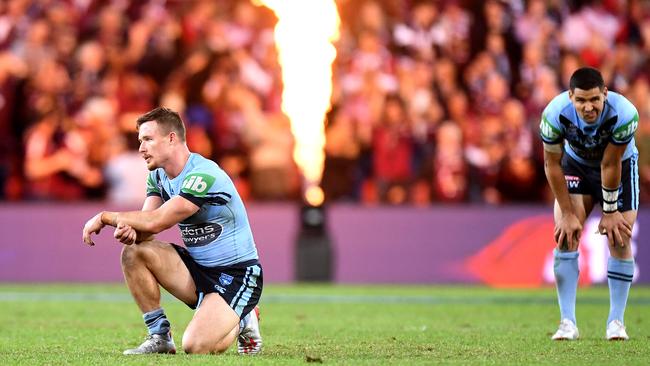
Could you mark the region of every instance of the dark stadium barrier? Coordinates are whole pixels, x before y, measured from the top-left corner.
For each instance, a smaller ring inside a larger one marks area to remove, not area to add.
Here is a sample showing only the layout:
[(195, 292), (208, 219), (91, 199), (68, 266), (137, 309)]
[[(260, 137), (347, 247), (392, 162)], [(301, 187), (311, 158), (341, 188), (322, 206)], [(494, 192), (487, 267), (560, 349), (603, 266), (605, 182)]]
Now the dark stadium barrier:
[(317, 206), (303, 205), (300, 210), (300, 226), (295, 241), (295, 251), (294, 255), (295, 269), (295, 273), (294, 280), (302, 282), (332, 282), (334, 273), (334, 257), (333, 246), (327, 225), (327, 214), (324, 206)]
[[(553, 245), (551, 208), (546, 206), (436, 206), (428, 208), (396, 207), (364, 207), (356, 205), (335, 205), (328, 207), (326, 230), (335, 254), (331, 274), (333, 281), (341, 283), (411, 283), (422, 284), (455, 283), (482, 284), (504, 287), (534, 287), (552, 283), (552, 253)], [(105, 230), (95, 239), (96, 247), (87, 247), (81, 241), (81, 229), (86, 220), (104, 207), (96, 204), (16, 204), (2, 203), (0, 210), (0, 282), (122, 282), (119, 260), (121, 245), (112, 239), (112, 230)], [(250, 220), (264, 268), (265, 282), (291, 282), (296, 280), (296, 243), (300, 230), (300, 207), (290, 204), (254, 204), (249, 207)], [(604, 237), (594, 233), (599, 219), (596, 215), (586, 223), (581, 241), (580, 260), (582, 285), (606, 282), (607, 249)], [(650, 247), (639, 244), (650, 240), (643, 228), (650, 227), (650, 210), (639, 211), (638, 221), (634, 231), (633, 243), (637, 262), (635, 281), (649, 283), (650, 279), (646, 269), (650, 267)], [(179, 231), (175, 228), (159, 235), (160, 239), (179, 243)]]

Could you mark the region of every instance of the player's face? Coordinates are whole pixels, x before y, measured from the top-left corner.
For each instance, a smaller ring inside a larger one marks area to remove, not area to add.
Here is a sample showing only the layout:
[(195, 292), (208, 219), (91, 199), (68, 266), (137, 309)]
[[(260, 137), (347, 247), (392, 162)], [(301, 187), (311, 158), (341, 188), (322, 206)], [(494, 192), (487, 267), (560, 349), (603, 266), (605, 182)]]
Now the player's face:
[(162, 166), (168, 157), (169, 138), (169, 134), (164, 134), (161, 130), (157, 122), (153, 121), (142, 123), (139, 128), (138, 138), (140, 142), (139, 152), (141, 153), (150, 171)]
[(569, 91), (569, 95), (578, 114), (581, 119), (588, 123), (595, 123), (603, 110), (607, 92), (607, 88), (601, 90), (597, 87), (587, 90), (576, 88), (572, 91)]

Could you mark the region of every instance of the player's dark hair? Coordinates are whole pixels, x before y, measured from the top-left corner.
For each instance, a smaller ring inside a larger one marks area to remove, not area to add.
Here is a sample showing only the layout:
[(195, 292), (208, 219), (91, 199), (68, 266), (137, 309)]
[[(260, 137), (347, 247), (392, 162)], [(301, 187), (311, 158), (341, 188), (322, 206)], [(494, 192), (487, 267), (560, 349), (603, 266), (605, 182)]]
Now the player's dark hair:
[(573, 91), (577, 88), (584, 90), (588, 90), (597, 87), (602, 91), (605, 85), (602, 75), (599, 70), (591, 67), (583, 67), (576, 70), (572, 75), (570, 79), (569, 86), (570, 90)]
[(186, 141), (186, 131), (182, 120), (178, 113), (168, 108), (162, 107), (158, 107), (137, 118), (137, 129), (143, 124), (150, 121), (156, 121), (165, 133), (175, 132), (179, 137), (182, 142)]

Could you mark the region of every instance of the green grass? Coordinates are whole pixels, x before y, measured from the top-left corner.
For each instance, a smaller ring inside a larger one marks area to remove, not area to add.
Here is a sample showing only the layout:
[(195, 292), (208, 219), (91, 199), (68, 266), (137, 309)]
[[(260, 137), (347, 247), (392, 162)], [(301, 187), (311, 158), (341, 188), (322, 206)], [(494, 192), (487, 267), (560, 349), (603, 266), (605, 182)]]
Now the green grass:
[[(146, 333), (140, 314), (123, 285), (0, 285), (0, 365), (160, 365), (213, 364), (236, 365), (289, 365), (313, 363), (349, 365), (479, 364), (506, 365), (538, 364), (559, 365), (647, 365), (650, 359), (650, 326), (647, 317), (650, 300), (650, 288), (637, 286), (632, 289), (625, 320), (632, 340), (625, 342), (608, 342), (604, 340), (605, 323), (609, 306), (607, 287), (584, 288), (579, 291), (577, 312), (582, 338), (577, 342), (553, 342), (548, 339), (557, 326), (558, 314), (554, 289), (526, 290), (498, 290), (479, 287), (391, 286), (279, 286), (267, 286), (263, 295), (261, 324), (265, 343), (263, 354), (255, 358), (238, 356), (234, 347), (222, 356), (166, 355), (126, 357), (121, 355), (121, 350), (138, 345)], [(167, 295), (163, 304), (172, 323), (176, 342), (179, 347), (182, 333), (193, 312)]]

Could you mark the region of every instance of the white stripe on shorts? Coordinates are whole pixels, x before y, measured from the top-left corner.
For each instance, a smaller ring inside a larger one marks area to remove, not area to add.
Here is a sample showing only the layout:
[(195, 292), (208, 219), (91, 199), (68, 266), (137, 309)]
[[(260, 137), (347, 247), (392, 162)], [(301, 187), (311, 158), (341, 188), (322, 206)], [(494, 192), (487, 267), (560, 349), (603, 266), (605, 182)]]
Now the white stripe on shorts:
[(261, 274), (261, 269), (259, 265), (255, 265), (248, 268), (247, 272), (242, 285), (237, 294), (233, 299), (230, 304), (231, 308), (233, 308), (238, 315), (238, 317), (242, 315), (243, 310), (248, 303), (253, 292), (257, 285), (256, 279)]

